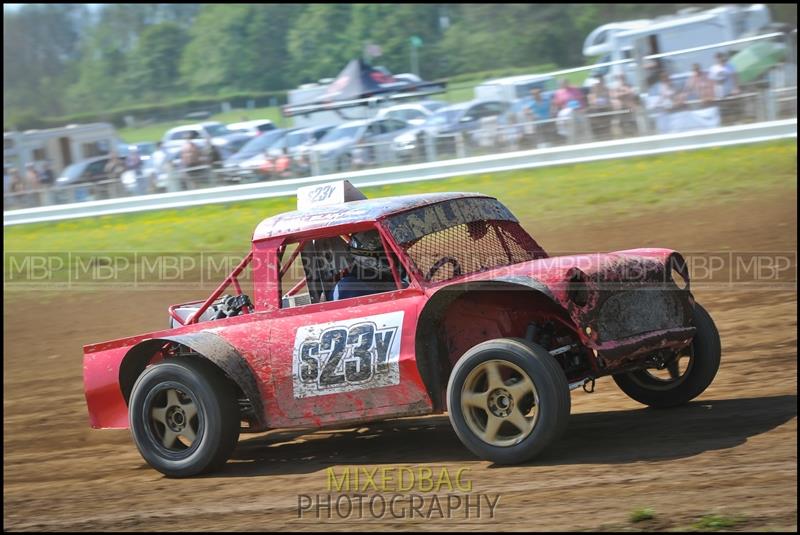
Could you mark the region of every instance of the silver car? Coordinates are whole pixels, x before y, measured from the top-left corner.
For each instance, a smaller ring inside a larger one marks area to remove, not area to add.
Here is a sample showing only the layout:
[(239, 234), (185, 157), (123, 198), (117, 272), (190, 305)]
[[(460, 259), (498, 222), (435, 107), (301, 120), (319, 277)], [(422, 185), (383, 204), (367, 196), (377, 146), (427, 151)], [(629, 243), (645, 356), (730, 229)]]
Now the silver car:
[(405, 121), (389, 118), (362, 120), (346, 122), (330, 130), (312, 149), (322, 173), (329, 172), (345, 171), (354, 167), (394, 162), (396, 158), (392, 144), (393, 140), (399, 135), (414, 128), (411, 124)]

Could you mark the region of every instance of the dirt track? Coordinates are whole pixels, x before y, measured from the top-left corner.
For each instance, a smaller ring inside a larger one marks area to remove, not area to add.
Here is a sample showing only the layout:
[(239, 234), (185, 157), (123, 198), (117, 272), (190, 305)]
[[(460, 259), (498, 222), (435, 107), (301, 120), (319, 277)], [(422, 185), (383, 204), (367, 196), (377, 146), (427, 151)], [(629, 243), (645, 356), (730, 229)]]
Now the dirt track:
[[(298, 520), (298, 494), (328, 494), (326, 468), (397, 466), (448, 468), (451, 474), (465, 466), (475, 493), (501, 494), (494, 517), (466, 520), (460, 510), (450, 518), (416, 519), (332, 520), (332, 529), (449, 529), (520, 530), (661, 529), (689, 527), (704, 515), (713, 513), (740, 520), (731, 529), (797, 530), (797, 293), (757, 287), (745, 290), (710, 285), (695, 292), (719, 325), (724, 358), (716, 381), (699, 399), (685, 407), (666, 411), (648, 410), (625, 397), (609, 378), (599, 380), (595, 394), (573, 393), (573, 413), (566, 435), (542, 457), (523, 467), (496, 467), (475, 458), (459, 442), (445, 417), (403, 419), (352, 429), (311, 433), (278, 431), (242, 437), (236, 455), (221, 474), (188, 480), (168, 480), (144, 464), (126, 431), (98, 431), (89, 429), (82, 387), (80, 345), (145, 331), (164, 325), (167, 304), (200, 296), (187, 292), (122, 291), (41, 296), (36, 292), (6, 294), (4, 317), (4, 529), (66, 530), (319, 529), (321, 525), (311, 512)], [(648, 219), (563, 223), (545, 228), (541, 221), (525, 225), (549, 251), (610, 250), (657, 244), (685, 251), (792, 251), (797, 252), (795, 191), (715, 209), (693, 208)], [(644, 506), (654, 510), (655, 518), (632, 525), (627, 517)]]

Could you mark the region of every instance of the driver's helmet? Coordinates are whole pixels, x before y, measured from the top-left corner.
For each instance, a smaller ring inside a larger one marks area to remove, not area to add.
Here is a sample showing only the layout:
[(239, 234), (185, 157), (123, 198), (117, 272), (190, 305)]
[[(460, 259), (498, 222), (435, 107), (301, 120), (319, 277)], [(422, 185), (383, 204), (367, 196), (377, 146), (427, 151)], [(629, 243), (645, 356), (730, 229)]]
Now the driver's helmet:
[(348, 244), (348, 248), (356, 268), (356, 274), (361, 277), (367, 277), (374, 276), (377, 278), (382, 278), (391, 274), (391, 269), (381, 239), (377, 230), (368, 230), (370, 231), (359, 232), (352, 235)]

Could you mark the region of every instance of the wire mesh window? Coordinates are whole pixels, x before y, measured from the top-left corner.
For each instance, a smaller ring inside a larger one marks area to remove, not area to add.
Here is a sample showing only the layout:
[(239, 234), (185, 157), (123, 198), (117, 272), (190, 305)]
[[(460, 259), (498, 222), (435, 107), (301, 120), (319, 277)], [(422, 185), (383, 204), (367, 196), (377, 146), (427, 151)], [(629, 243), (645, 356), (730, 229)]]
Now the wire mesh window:
[(427, 281), (432, 282), (440, 282), (458, 276), (544, 257), (547, 255), (517, 222), (493, 220), (464, 223), (425, 235), (420, 238), (402, 245), (406, 253), (412, 260)]

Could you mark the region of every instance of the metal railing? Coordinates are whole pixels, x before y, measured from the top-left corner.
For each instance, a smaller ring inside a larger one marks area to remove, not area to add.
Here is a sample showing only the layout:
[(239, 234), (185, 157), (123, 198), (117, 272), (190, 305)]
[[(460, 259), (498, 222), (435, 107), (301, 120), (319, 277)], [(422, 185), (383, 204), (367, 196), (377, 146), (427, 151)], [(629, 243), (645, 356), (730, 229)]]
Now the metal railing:
[[(101, 176), (90, 182), (66, 186), (41, 187), (4, 195), (4, 210), (10, 210), (127, 197), (145, 194), (194, 190), (209, 187), (307, 177), (339, 172), (350, 172), (409, 164), (442, 161), (530, 149), (537, 149), (717, 127), (796, 117), (796, 87), (751, 91), (709, 102), (687, 100), (669, 109), (649, 107), (644, 103), (633, 108), (596, 110), (591, 108), (569, 112), (555, 118), (507, 123), (488, 121), (480, 128), (433, 136), (421, 135), (412, 143), (400, 144), (396, 141), (356, 144), (334, 160), (322, 160), (317, 152), (312, 151), (301, 159), (296, 157), (284, 170), (239, 169), (205, 165), (182, 169), (178, 167), (159, 173), (139, 174), (126, 180)], [(682, 130), (680, 124), (688, 125)]]
[[(777, 120), (797, 117), (797, 98), (795, 52), (787, 42), (786, 61), (779, 77), (769, 77), (741, 89), (739, 94), (707, 101), (688, 99), (682, 87), (676, 87), (676, 99), (668, 106), (659, 104), (652, 94), (653, 86), (636, 91), (635, 105), (623, 106), (618, 100), (614, 106), (592, 107), (583, 102), (581, 109), (561, 109), (556, 116), (538, 120), (530, 120), (518, 114), (482, 120), (477, 128), (466, 128), (458, 132), (432, 135), (422, 132), (413, 140), (355, 144), (331, 157), (324, 157), (312, 148), (303, 157), (293, 157), (290, 165), (278, 170), (274, 159), (266, 168), (237, 168), (203, 165), (186, 169), (176, 165), (155, 173), (139, 174), (126, 180), (119, 177), (101, 176), (81, 184), (45, 187), (23, 184), (23, 191), (4, 192), (4, 210), (10, 210), (126, 197), (151, 193), (176, 192), (219, 186), (315, 176), (339, 172), (353, 172), (399, 165), (441, 161), (530, 149), (538, 149), (710, 128)], [(787, 34), (772, 33), (679, 51), (645, 56), (641, 60), (674, 58), (686, 53), (723, 48), (765, 40), (787, 39)], [(548, 73), (557, 76), (611, 66), (640, 65), (631, 58)]]
[(633, 137), (617, 140), (573, 144), (564, 146), (485, 155), (342, 173), (175, 192), (15, 210), (4, 212), (4, 226), (57, 221), (78, 218), (234, 202), (295, 195), (298, 187), (323, 184), (336, 180), (347, 179), (357, 188), (444, 179), (450, 177), (495, 173), (611, 159), (637, 157), (713, 147), (720, 147), (797, 138), (797, 118), (698, 130), (678, 133)]

